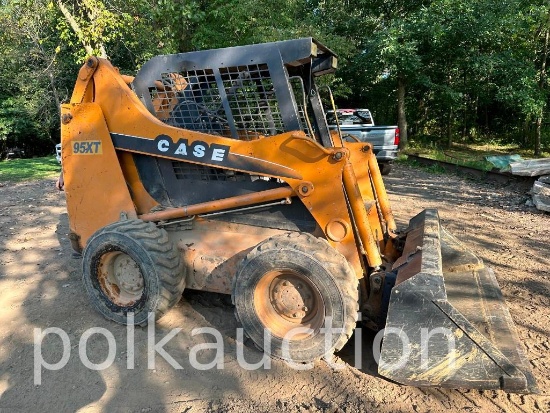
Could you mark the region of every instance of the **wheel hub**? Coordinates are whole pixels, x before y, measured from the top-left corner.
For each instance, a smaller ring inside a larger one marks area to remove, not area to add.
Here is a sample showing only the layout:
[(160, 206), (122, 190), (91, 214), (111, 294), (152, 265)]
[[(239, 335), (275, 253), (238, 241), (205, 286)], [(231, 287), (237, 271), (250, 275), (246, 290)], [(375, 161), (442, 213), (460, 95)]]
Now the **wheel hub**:
[(101, 258), (98, 276), (99, 283), (102, 290), (114, 304), (121, 306), (130, 306), (140, 299), (143, 294), (144, 288), (144, 279), (137, 263), (128, 255), (119, 251), (104, 254)]
[(136, 294), (143, 290), (143, 279), (138, 266), (135, 261), (125, 254), (119, 254), (115, 259), (113, 263), (114, 275), (114, 279), (116, 280), (116, 284), (123, 290), (131, 294)]
[(302, 340), (310, 336), (312, 332), (322, 327), (325, 313), (325, 305), (320, 293), (314, 284), (302, 272), (291, 270), (275, 270), (265, 274), (255, 288), (254, 295), (254, 305), (260, 321), (276, 337), (283, 338), (295, 328), (304, 328), (308, 331), (297, 331), (292, 334), (292, 340)]
[(291, 275), (286, 275), (274, 279), (270, 286), (270, 300), (273, 307), (278, 314), (290, 321), (299, 323), (306, 319), (308, 315), (313, 313), (315, 305), (314, 292), (309, 284), (299, 277)]

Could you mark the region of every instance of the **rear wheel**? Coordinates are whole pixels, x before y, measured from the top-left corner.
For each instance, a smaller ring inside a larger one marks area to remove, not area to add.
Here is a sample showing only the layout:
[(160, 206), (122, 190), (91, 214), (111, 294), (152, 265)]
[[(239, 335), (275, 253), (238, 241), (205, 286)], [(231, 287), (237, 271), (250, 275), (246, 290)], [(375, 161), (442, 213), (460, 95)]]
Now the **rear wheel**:
[(380, 171), (382, 175), (387, 175), (391, 172), (392, 166), (390, 163), (380, 163), (379, 166)]
[[(233, 296), (237, 316), (246, 334), (259, 347), (272, 356), (297, 362), (309, 362), (331, 354), (341, 349), (353, 332), (357, 318), (358, 302), (357, 278), (345, 257), (331, 247), (327, 241), (308, 234), (289, 233), (282, 236), (273, 237), (263, 242), (250, 252), (240, 265), (235, 281)], [(264, 329), (268, 330), (271, 336), (270, 344), (264, 342)]]
[(126, 220), (109, 225), (96, 232), (89, 240), (83, 254), (83, 282), (93, 305), (104, 317), (123, 324), (128, 324), (128, 313), (134, 313), (134, 324), (143, 325), (147, 323), (149, 313), (154, 313), (157, 320), (180, 300), (185, 284), (185, 276), (178, 251), (169, 240), (166, 231), (158, 228), (155, 224), (138, 220)]

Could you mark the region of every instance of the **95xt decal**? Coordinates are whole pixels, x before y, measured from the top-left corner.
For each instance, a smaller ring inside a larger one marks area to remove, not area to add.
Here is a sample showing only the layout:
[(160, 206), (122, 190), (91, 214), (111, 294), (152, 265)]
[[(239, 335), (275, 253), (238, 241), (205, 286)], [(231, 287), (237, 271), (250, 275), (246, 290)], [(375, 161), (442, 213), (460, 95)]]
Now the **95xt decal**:
[(102, 150), (101, 141), (74, 141), (72, 144), (73, 155), (91, 155), (102, 154)]

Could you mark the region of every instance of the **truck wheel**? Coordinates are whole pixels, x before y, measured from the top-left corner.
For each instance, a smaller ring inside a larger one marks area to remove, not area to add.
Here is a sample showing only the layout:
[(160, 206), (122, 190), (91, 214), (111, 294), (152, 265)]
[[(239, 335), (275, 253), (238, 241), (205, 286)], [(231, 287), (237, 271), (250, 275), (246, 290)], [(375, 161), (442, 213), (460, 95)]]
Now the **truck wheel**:
[(137, 220), (127, 220), (111, 224), (97, 231), (89, 240), (83, 254), (83, 281), (93, 306), (106, 318), (122, 324), (128, 324), (127, 314), (134, 312), (134, 325), (147, 325), (149, 313), (154, 313), (157, 320), (178, 302), (185, 286), (185, 274), (178, 251), (169, 240), (166, 231), (157, 227), (154, 223)]
[(380, 171), (382, 175), (388, 175), (390, 172), (392, 168), (392, 165), (388, 163), (380, 163), (379, 166)]
[[(295, 362), (311, 362), (340, 350), (352, 335), (357, 320), (358, 302), (358, 279), (345, 257), (331, 247), (327, 241), (305, 233), (290, 233), (267, 239), (252, 250), (241, 263), (237, 271), (232, 298), (236, 308), (236, 314), (247, 336), (259, 347), (271, 356)], [(264, 343), (264, 329), (268, 330), (271, 336), (270, 343)]]

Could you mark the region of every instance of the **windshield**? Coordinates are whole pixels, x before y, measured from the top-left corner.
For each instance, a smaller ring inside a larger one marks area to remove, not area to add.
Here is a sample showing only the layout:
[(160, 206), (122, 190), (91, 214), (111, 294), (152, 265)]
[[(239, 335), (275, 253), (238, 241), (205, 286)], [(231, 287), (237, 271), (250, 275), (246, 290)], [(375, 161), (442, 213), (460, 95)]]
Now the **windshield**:
[[(372, 117), (369, 110), (338, 110), (336, 113), (338, 118), (339, 124), (344, 125), (362, 124), (373, 125)], [(336, 124), (336, 118), (334, 112), (330, 111), (327, 115), (327, 120), (328, 124)]]

